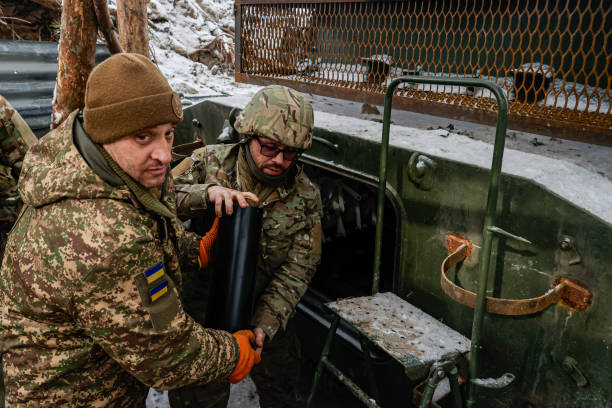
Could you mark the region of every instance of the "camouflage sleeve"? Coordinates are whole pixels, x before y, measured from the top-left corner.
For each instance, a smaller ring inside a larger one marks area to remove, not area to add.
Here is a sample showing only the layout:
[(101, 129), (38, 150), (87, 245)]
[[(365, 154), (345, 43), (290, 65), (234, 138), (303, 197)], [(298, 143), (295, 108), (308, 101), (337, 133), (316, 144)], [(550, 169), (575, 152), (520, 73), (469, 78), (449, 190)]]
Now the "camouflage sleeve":
[[(170, 222), (172, 222), (176, 236), (177, 248), (179, 253), (180, 263), (181, 267), (188, 267), (198, 265), (199, 244), (202, 237), (195, 233), (187, 231), (182, 223), (179, 219), (175, 219)], [(176, 197), (175, 186), (172, 178), (168, 178), (167, 183), (167, 205), (174, 211), (176, 211)]]
[(37, 142), (37, 139), (27, 124), (15, 109), (14, 110), (8, 101), (0, 95), (0, 148), (3, 154), (0, 158), (4, 164), (12, 167), (20, 171), (25, 154), (30, 146)]
[(180, 218), (189, 218), (195, 211), (207, 209), (208, 203), (208, 198), (207, 191), (210, 186), (217, 185), (227, 185), (216, 177), (221, 167), (221, 163), (211, 150), (206, 147), (195, 150), (190, 158), (184, 159), (192, 162), (191, 166), (185, 166), (185, 170), (175, 176), (177, 207), (177, 212)]
[[(23, 159), (29, 147), (36, 143), (37, 139), (27, 124), (19, 114), (10, 104), (7, 100), (0, 95), (0, 194), (16, 197), (15, 187), (22, 167)], [(17, 208), (17, 201), (5, 203), (5, 207), (0, 213), (0, 218), (9, 221), (13, 221), (16, 216)]]
[(180, 263), (182, 267), (187, 266), (193, 266), (198, 265), (199, 245), (202, 237), (194, 232), (186, 231), (181, 222), (177, 221), (175, 228), (177, 241), (177, 245), (180, 259)]
[[(74, 303), (76, 321), (91, 338), (127, 371), (144, 384), (160, 389), (171, 389), (194, 383), (204, 383), (228, 377), (237, 364), (239, 353), (237, 342), (230, 333), (203, 328), (184, 312), (173, 280), (165, 271), (162, 263), (154, 259), (155, 243), (142, 246), (142, 242), (124, 245), (112, 254), (83, 280), (81, 289)], [(147, 259), (153, 266), (143, 266)], [(134, 250), (138, 250), (138, 257), (134, 256)]]
[(294, 314), (296, 306), (306, 291), (320, 261), (321, 251), (322, 228), (321, 224), (322, 206), (320, 197), (317, 193), (317, 197), (308, 203), (306, 213), (307, 219), (306, 226), (294, 233), (292, 237), (288, 237), (291, 241), (286, 260), (276, 270), (273, 277), (258, 300), (255, 312), (251, 320), (251, 325), (263, 329), (270, 341), (280, 327), (285, 328), (290, 317)]

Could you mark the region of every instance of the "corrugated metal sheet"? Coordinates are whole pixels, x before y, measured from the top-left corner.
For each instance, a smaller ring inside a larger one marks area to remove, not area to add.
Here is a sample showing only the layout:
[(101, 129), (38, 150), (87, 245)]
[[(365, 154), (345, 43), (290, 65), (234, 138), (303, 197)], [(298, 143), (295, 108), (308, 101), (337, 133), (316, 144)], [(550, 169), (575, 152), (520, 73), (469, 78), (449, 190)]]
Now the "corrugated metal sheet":
[[(4, 41), (0, 42), (0, 92), (18, 111), (36, 134), (40, 137), (49, 130), (51, 121), (52, 103), (57, 71), (58, 44), (50, 42), (14, 41)], [(96, 55), (96, 64), (102, 61), (110, 55), (105, 46), (99, 46)]]

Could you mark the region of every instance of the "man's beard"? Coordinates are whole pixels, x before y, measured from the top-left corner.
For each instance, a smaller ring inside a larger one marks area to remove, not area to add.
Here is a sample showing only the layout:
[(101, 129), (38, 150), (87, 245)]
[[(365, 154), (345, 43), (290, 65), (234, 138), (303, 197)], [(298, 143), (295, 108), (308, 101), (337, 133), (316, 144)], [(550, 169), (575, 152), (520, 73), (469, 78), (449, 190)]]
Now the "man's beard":
[(279, 186), (288, 184), (290, 177), (288, 176), (292, 173), (291, 169), (295, 168), (295, 162), (287, 169), (276, 175), (271, 175), (267, 174), (262, 170), (265, 168), (277, 168), (283, 171), (282, 167), (275, 164), (269, 164), (260, 169), (256, 164), (251, 155), (250, 150), (248, 145), (241, 146), (250, 172), (257, 181), (272, 186)]

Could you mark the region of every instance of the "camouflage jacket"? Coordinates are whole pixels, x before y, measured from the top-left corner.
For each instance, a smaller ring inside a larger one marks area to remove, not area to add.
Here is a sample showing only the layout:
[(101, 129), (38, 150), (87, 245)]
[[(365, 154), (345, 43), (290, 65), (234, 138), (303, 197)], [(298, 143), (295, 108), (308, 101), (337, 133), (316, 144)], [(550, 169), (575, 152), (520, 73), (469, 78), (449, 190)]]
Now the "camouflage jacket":
[(28, 126), (16, 110), (15, 111), (8, 101), (0, 95), (0, 221), (7, 222), (6, 232), (15, 220), (18, 212), (18, 195), (16, 186), (18, 177), (22, 167), (22, 161), (29, 147), (36, 143), (37, 139)]
[[(271, 340), (280, 327), (285, 328), (288, 320), (294, 314), (296, 305), (304, 294), (320, 260), (321, 252), (321, 218), (322, 206), (319, 191), (299, 167), (294, 182), (290, 188), (279, 187), (259, 204), (263, 211), (262, 229), (255, 287), (255, 310), (251, 321), (252, 327), (261, 327)], [(193, 155), (187, 160), (193, 164), (177, 180), (177, 208), (179, 215), (186, 216), (197, 210), (207, 209), (207, 188), (212, 185), (219, 185), (239, 190), (236, 167), (239, 145), (211, 145), (194, 151)]]
[[(92, 171), (74, 145), (72, 132), (76, 111), (58, 128), (40, 140), (26, 155), (18, 189), (24, 201), (24, 209), (10, 235), (0, 275), (0, 343), (3, 359), (7, 406), (110, 406), (133, 407), (143, 404), (149, 385), (161, 389), (169, 389), (196, 382), (205, 382), (229, 376), (237, 363), (239, 350), (236, 340), (229, 333), (203, 328), (184, 312), (177, 294), (181, 279), (179, 263), (196, 263), (199, 236), (183, 231), (180, 221), (159, 216), (146, 211), (126, 186), (112, 187)], [(174, 212), (174, 187), (170, 180), (162, 194), (161, 202)]]

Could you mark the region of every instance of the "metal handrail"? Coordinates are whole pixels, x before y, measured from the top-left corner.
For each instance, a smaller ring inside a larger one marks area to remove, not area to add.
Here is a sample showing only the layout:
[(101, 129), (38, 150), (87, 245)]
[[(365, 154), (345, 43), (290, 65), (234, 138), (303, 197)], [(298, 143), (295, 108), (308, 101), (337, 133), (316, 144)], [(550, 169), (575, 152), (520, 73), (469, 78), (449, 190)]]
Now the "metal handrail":
[[(379, 289), (382, 242), (382, 232), (384, 217), (384, 194), (386, 186), (388, 152), (390, 124), (393, 94), (400, 83), (434, 84), (441, 85), (467, 86), (475, 88), (486, 88), (492, 92), (496, 99), (498, 109), (496, 131), (483, 232), (484, 241), (479, 260), (480, 265), (477, 296), (473, 320), (471, 341), (470, 372), (471, 378), (477, 378), (478, 365), (481, 346), (481, 331), (485, 312), (486, 292), (493, 235), (492, 228), (497, 215), (496, 212), (506, 132), (508, 112), (508, 101), (500, 86), (496, 84), (485, 80), (473, 78), (454, 78), (408, 76), (398, 78), (392, 81), (386, 90), (381, 145), (376, 231), (372, 291), (374, 295)], [(471, 383), (468, 402), (468, 407), (474, 405), (475, 385)]]

